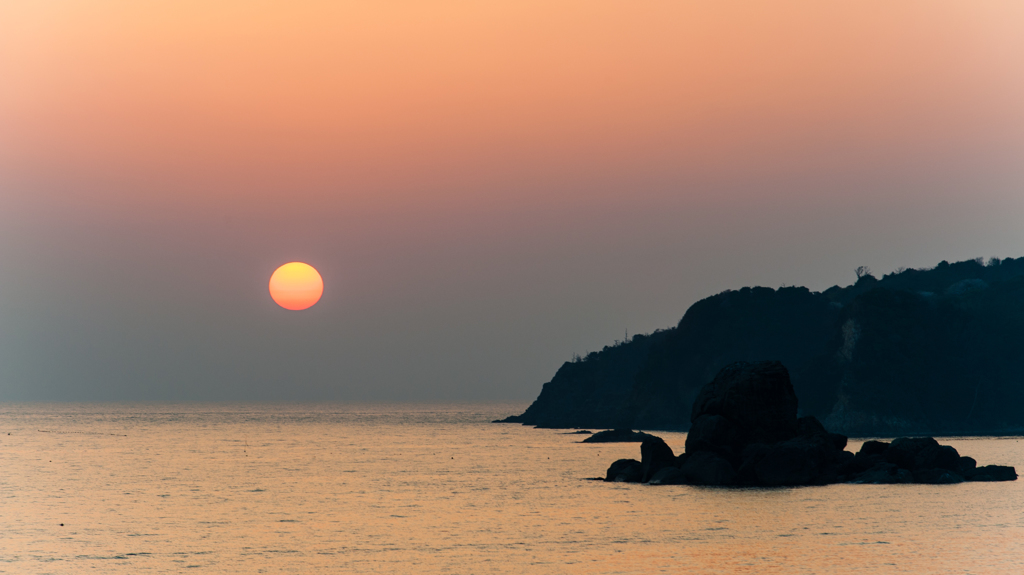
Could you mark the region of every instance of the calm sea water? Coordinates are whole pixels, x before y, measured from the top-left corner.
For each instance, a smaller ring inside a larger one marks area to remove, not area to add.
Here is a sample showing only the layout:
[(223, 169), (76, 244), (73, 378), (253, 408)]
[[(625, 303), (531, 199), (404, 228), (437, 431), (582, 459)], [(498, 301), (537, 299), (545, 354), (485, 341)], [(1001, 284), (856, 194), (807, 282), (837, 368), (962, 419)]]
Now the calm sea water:
[[(612, 484), (584, 480), (602, 474), (614, 459), (639, 456), (638, 444), (580, 445), (581, 436), (487, 422), (522, 410), (525, 405), (87, 405), (0, 405), (0, 572), (5, 573), (546, 573), (1024, 573), (1024, 482), (935, 486), (840, 485), (786, 489), (730, 489)], [(1010, 464), (1024, 470), (1024, 445), (1019, 438), (943, 439), (982, 463)], [(686, 435), (660, 433), (678, 453)]]

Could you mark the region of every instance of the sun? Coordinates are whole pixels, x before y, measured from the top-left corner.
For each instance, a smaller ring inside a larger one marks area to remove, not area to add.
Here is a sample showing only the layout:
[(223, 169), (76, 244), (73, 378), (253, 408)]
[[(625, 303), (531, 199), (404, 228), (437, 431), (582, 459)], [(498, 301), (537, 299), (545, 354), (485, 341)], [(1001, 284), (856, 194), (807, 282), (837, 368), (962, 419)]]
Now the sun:
[(317, 270), (308, 264), (300, 262), (291, 262), (281, 266), (275, 270), (270, 279), (269, 286), (270, 295), (277, 304), (286, 309), (295, 311), (307, 309), (319, 301), (323, 292), (323, 281)]

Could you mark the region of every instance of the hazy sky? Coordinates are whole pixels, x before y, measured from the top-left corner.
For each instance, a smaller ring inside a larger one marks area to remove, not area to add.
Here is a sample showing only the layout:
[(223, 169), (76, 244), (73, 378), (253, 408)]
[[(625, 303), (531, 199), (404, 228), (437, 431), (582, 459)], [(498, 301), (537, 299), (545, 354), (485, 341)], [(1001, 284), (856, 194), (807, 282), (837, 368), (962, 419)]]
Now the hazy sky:
[[(563, 361), (631, 334), (674, 325), (693, 301), (732, 287), (795, 285), (819, 289), (852, 282), (858, 264), (881, 273), (979, 256), (1024, 257), (1024, 3), (999, 1), (719, 2), (487, 1), (75, 1), (0, 3), (0, 400), (531, 400)], [(266, 289), (274, 268), (293, 259), (314, 264), (325, 280), (324, 299), (305, 312), (277, 308)]]

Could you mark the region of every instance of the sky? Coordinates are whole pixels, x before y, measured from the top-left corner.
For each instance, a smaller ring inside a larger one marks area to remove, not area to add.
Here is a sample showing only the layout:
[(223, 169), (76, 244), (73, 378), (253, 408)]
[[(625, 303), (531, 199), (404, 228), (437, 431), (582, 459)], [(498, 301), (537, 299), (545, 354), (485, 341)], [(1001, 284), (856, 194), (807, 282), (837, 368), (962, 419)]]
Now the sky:
[[(996, 1), (722, 2), (530, 1), (72, 1), (0, 3), (0, 401), (529, 401), (564, 361), (632, 335), (675, 325), (691, 303), (729, 288), (804, 284), (814, 290), (852, 283), (856, 266), (868, 265), (876, 274), (977, 257), (1024, 257), (1024, 3)], [(287, 311), (273, 304), (267, 282), (278, 265), (307, 261), (323, 276), (323, 298), (307, 311)]]

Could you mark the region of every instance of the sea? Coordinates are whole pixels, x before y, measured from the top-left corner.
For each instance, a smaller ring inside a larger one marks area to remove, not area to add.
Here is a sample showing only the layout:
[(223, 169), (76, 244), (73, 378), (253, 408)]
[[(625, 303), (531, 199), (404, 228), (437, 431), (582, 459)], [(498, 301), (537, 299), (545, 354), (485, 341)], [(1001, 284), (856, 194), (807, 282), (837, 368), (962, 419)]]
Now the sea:
[[(580, 444), (585, 435), (490, 421), (523, 411), (525, 404), (0, 404), (0, 574), (260, 573), (559, 574), (838, 574), (843, 573), (1024, 574), (1024, 481), (943, 485), (838, 485), (792, 488), (716, 488), (595, 482), (617, 458), (639, 458), (639, 444)], [(983, 464), (1006, 464), (1024, 472), (1024, 443), (1017, 437), (939, 438)], [(685, 433), (659, 433), (678, 454), (684, 446)]]

